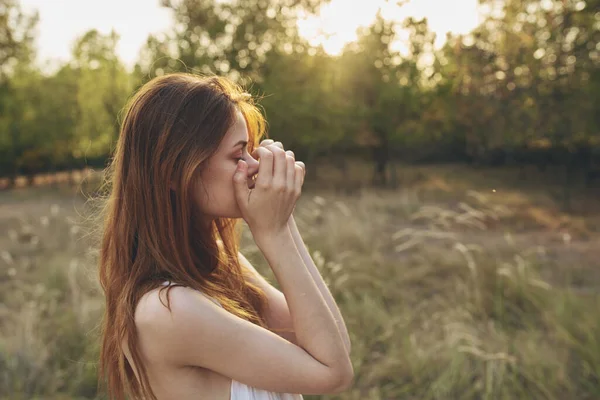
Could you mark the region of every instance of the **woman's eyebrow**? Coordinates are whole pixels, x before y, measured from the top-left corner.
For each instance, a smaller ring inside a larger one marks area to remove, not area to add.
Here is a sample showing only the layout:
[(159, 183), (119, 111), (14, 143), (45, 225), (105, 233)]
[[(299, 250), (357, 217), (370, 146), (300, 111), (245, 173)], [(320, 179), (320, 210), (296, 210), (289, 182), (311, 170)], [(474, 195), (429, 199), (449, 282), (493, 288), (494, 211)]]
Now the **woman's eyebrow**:
[(242, 140), (238, 141), (236, 144), (235, 143), (233, 147), (236, 147), (241, 144), (244, 145), (241, 147), (246, 147), (248, 143), (248, 142), (244, 140)]

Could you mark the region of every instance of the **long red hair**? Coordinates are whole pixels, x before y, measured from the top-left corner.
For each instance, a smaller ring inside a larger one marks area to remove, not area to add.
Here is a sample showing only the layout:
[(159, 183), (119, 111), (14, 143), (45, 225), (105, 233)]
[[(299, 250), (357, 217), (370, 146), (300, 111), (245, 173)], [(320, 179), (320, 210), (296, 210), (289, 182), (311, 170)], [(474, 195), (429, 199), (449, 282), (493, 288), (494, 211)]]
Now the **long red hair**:
[[(238, 256), (240, 234), (239, 219), (218, 218), (208, 224), (195, 207), (192, 197), (194, 185), (207, 159), (213, 155), (235, 119), (236, 109), (241, 111), (247, 122), (250, 138), (247, 150), (251, 152), (265, 132), (265, 121), (252, 99), (241, 87), (222, 77), (205, 77), (184, 73), (178, 73), (157, 77), (143, 85), (132, 97), (126, 106), (114, 155), (107, 169), (104, 185), (108, 194), (102, 209), (102, 233), (99, 258), (99, 280), (105, 296), (105, 307), (101, 335), (99, 386), (105, 386), (110, 399), (155, 399), (140, 355), (134, 319), (135, 306), (144, 294), (167, 280), (202, 291), (220, 302), (227, 311), (267, 329), (263, 312), (267, 303), (264, 291), (247, 281), (247, 272), (240, 267)], [(139, 381), (121, 348), (125, 339), (139, 376)], [(174, 182), (177, 190), (171, 190), (169, 182)]]

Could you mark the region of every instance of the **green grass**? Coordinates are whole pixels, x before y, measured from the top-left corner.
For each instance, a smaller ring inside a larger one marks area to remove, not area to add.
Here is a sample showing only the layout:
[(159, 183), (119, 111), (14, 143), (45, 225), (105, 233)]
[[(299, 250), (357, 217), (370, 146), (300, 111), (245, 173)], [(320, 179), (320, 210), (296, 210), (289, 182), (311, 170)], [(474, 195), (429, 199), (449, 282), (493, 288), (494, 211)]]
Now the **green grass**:
[[(511, 188), (510, 181), (497, 180), (494, 193), (472, 171), (426, 167), (401, 170), (400, 189), (378, 190), (364, 188), (368, 173), (346, 181), (333, 170), (319, 170), (319, 175), (329, 179), (329, 183), (308, 182), (294, 214), (301, 232), (344, 315), (352, 341), (352, 358), (356, 376), (353, 388), (338, 396), (305, 396), (311, 398), (368, 399), (600, 399), (600, 280), (597, 269), (599, 257), (598, 214), (579, 215), (565, 214), (539, 191)], [(78, 222), (86, 209), (83, 200), (71, 191), (38, 188), (0, 194), (0, 229), (8, 234), (0, 237), (0, 399), (94, 399), (96, 391), (97, 328), (103, 304), (95, 277), (94, 253)], [(266, 277), (278, 287), (269, 268), (246, 229), (241, 249)]]

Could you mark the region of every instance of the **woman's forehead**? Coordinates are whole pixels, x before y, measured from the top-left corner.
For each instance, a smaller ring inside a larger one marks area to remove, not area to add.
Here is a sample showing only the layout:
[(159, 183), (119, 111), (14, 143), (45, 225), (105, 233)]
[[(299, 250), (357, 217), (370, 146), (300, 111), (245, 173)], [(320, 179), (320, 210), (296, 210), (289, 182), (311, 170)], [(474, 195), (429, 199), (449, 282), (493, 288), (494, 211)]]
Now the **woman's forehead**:
[(242, 113), (238, 111), (236, 114), (236, 118), (234, 123), (228, 131), (225, 138), (225, 141), (230, 149), (236, 146), (242, 146), (238, 144), (241, 141), (249, 142), (251, 138), (249, 137), (246, 122), (244, 117)]

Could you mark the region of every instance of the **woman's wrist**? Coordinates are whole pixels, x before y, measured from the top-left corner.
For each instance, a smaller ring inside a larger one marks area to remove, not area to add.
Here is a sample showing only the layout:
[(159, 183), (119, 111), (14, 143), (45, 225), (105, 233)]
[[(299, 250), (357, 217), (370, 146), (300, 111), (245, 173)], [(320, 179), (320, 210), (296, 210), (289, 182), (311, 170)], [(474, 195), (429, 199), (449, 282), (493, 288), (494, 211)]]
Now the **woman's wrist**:
[(263, 252), (268, 251), (272, 248), (276, 249), (286, 245), (290, 240), (293, 244), (293, 238), (288, 224), (278, 230), (274, 230), (269, 232), (261, 232), (253, 235), (254, 240), (259, 249)]

